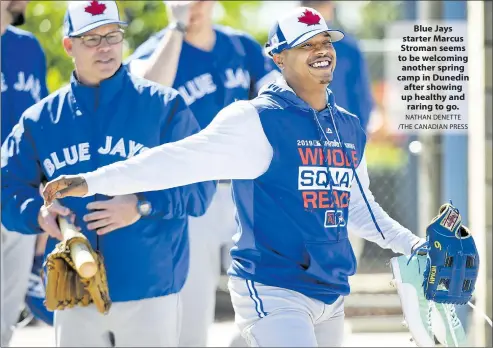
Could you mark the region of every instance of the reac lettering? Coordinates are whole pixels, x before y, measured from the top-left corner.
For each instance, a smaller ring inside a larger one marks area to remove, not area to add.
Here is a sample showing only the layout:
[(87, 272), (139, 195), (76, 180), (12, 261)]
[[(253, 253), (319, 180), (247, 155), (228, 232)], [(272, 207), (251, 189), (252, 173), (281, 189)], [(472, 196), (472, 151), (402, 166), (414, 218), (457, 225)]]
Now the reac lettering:
[[(349, 192), (345, 191), (341, 191), (333, 190), (332, 191), (324, 190), (320, 190), (318, 191), (303, 191), (302, 194), (305, 209), (327, 209), (336, 207), (339, 208), (345, 208), (349, 206)], [(330, 193), (331, 191), (333, 195), (331, 203), (330, 201)]]

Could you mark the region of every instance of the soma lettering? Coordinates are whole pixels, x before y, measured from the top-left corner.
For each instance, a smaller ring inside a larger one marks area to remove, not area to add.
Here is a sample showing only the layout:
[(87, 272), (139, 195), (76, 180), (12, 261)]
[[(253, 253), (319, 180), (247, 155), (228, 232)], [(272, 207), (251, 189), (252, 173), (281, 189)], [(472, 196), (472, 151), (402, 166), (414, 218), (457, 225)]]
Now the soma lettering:
[(345, 168), (330, 168), (330, 177), (327, 167), (299, 167), (298, 190), (323, 190), (332, 189), (342, 191), (350, 191), (353, 178), (353, 173), (351, 169)]

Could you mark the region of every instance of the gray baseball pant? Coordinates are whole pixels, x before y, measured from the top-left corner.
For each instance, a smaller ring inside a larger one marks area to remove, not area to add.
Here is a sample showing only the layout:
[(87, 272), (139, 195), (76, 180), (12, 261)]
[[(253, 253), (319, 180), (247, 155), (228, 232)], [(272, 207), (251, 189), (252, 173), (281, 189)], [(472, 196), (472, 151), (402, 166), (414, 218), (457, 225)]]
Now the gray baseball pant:
[(219, 283), (221, 264), (220, 250), (222, 244), (229, 243), (237, 229), (235, 218), (235, 208), (232, 198), (230, 184), (219, 184), (212, 202), (206, 213), (200, 217), (189, 217), (190, 263), (189, 272), (183, 288), (180, 293), (182, 297), (183, 315), (181, 334), (179, 343), (179, 347), (206, 347), (208, 339), (208, 332), (214, 321), (215, 315), (216, 291)]
[(112, 347), (112, 343), (117, 347), (177, 347), (181, 321), (181, 302), (179, 293), (165, 296), (134, 301), (113, 303), (109, 313), (105, 315), (98, 312), (94, 305), (86, 307), (77, 307), (55, 311), (54, 320), (57, 347)]
[(1, 229), (1, 284), (1, 301), (2, 305), (1, 312), (1, 347), (8, 347), (16, 324), (24, 304), (29, 282), (35, 250), (36, 235), (24, 235), (16, 232), (8, 231), (2, 224)]

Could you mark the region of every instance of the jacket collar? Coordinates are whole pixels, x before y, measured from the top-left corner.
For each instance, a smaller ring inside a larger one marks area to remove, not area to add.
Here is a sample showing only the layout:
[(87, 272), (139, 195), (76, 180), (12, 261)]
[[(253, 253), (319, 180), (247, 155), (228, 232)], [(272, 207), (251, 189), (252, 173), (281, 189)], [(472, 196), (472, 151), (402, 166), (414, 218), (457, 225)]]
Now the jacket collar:
[(82, 84), (77, 78), (74, 71), (71, 76), (70, 84), (73, 92), (78, 103), (83, 105), (88, 110), (94, 110), (101, 105), (109, 104), (119, 92), (123, 89), (125, 81), (128, 77), (127, 68), (122, 65), (113, 76), (101, 82), (99, 86), (87, 86)]
[[(298, 107), (303, 109), (307, 109), (312, 110), (311, 106), (299, 97), (294, 91), (287, 83), (283, 76), (279, 76), (273, 85), (279, 89), (276, 93), (283, 92), (282, 94), (294, 104)], [(327, 107), (332, 108), (333, 112), (336, 110), (335, 105), (335, 98), (333, 93), (327, 86), (326, 93), (327, 103)], [(266, 91), (266, 92), (270, 89), (272, 89), (272, 85), (266, 85), (261, 89), (259, 93), (262, 93), (262, 91)], [(323, 109), (322, 114), (325, 113)]]

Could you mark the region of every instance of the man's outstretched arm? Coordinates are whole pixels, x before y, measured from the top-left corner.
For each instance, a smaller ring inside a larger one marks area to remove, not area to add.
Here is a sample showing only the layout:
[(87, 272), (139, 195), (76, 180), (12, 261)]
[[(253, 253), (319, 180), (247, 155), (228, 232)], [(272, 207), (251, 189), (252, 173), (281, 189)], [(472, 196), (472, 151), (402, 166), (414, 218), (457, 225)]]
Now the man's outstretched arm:
[[(380, 205), (376, 202), (372, 193), (369, 188), (369, 179), (365, 156), (356, 171), (365, 195), (369, 205), (368, 208), (355, 177), (353, 180), (351, 191), (351, 198), (349, 207), (348, 230), (353, 233), (367, 240), (377, 243), (380, 247), (393, 250), (394, 252), (409, 255), (412, 251), (412, 247), (420, 244), (424, 241), (389, 216)], [(375, 225), (369, 211), (370, 206), (376, 221), (386, 239), (382, 238)]]
[(196, 134), (179, 141), (158, 146), (127, 160), (111, 164), (95, 171), (73, 176), (63, 176), (47, 183), (43, 193), (46, 204), (50, 204), (54, 199), (69, 196), (83, 197), (98, 194), (113, 196), (141, 192), (161, 190), (206, 181), (225, 179), (253, 179), (263, 174), (269, 167), (273, 154), (273, 150), (265, 135), (256, 109), (248, 101), (240, 101), (232, 104), (221, 111), (207, 128)]

